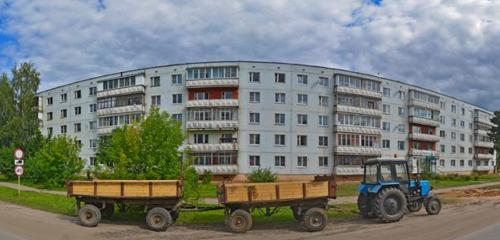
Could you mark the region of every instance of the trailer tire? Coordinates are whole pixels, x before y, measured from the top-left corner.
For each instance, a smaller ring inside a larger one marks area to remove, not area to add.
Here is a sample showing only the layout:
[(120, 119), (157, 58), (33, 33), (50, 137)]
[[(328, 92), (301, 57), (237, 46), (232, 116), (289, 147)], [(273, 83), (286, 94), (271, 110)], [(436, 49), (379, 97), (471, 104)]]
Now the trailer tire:
[(252, 225), (252, 218), (250, 213), (242, 209), (237, 209), (230, 214), (226, 222), (227, 226), (229, 227), (232, 232), (239, 233), (244, 233), (251, 229)]
[(439, 198), (435, 196), (429, 196), (424, 202), (425, 208), (428, 214), (431, 215), (436, 215), (440, 213), (441, 209), (441, 202)]
[(89, 204), (87, 204), (79, 210), (79, 220), (81, 224), (82, 225), (86, 227), (96, 227), (101, 220), (101, 211), (95, 205)]
[(357, 203), (358, 209), (362, 217), (367, 218), (374, 218), (375, 216), (373, 209), (373, 207), (371, 201), (372, 201), (369, 197), (362, 193), (361, 192), (358, 196)]
[(146, 217), (146, 223), (148, 227), (152, 230), (157, 231), (165, 231), (172, 223), (172, 218), (169, 212), (165, 209), (161, 207), (156, 207), (149, 210)]
[(307, 210), (306, 210), (303, 216), (303, 223), (307, 231), (312, 232), (320, 231), (324, 229), (327, 224), (328, 220), (325, 210), (321, 208), (311, 208)]
[(114, 203), (106, 203), (105, 209), (104, 207), (101, 211), (102, 218), (111, 218), (113, 216), (114, 210)]
[(384, 223), (396, 222), (402, 219), (406, 211), (407, 207), (407, 202), (406, 197), (403, 192), (399, 189), (395, 187), (388, 187), (381, 190), (373, 200), (375, 205), (373, 205), (375, 214), (380, 221)]

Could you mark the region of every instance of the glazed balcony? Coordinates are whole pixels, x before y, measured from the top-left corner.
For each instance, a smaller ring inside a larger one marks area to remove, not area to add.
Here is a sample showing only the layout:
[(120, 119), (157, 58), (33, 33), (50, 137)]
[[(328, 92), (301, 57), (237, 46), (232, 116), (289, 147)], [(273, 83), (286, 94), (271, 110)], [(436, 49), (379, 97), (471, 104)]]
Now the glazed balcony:
[(192, 152), (207, 152), (226, 151), (237, 151), (238, 149), (238, 143), (234, 142), (236, 143), (228, 143), (208, 144), (190, 144), (188, 145)]
[(230, 164), (228, 165), (194, 165), (194, 167), (198, 174), (202, 174), (206, 171), (209, 171), (213, 174), (226, 175), (224, 174), (230, 175), (237, 174), (238, 172), (238, 165), (236, 164)]
[(440, 124), (439, 120), (436, 120), (424, 118), (416, 116), (410, 116), (408, 120), (410, 124), (411, 123), (412, 123), (429, 126), (438, 127), (440, 126)]
[(334, 169), (334, 175), (363, 175), (364, 173), (364, 169), (359, 165), (348, 166), (344, 166), (340, 165), (341, 166), (335, 166)]
[(493, 142), (481, 141), (475, 141), (474, 144), (475, 147), (491, 148), (494, 148), (494, 144)]
[(237, 129), (239, 125), (237, 120), (227, 120), (207, 121), (189, 121), (189, 119), (186, 123), (186, 128), (190, 130), (233, 130)]
[(372, 147), (352, 146), (337, 146), (334, 150), (334, 152), (338, 155), (348, 155), (367, 156), (380, 156), (382, 151), (381, 148)]
[(335, 91), (338, 93), (343, 93), (353, 95), (367, 96), (368, 97), (380, 99), (382, 98), (382, 93), (365, 89), (355, 88), (344, 86), (336, 85), (335, 87)]
[(97, 113), (99, 116), (112, 115), (128, 113), (134, 113), (139, 112), (144, 113), (145, 111), (145, 107), (141, 104), (137, 104), (139, 105), (134, 105), (122, 106), (114, 107), (99, 109), (98, 108)]
[(97, 133), (100, 135), (107, 135), (111, 134), (114, 129), (119, 127), (121, 126), (108, 126), (104, 127), (100, 127), (97, 129)]
[(494, 166), (486, 166), (483, 165), (479, 166), (474, 166), (474, 170), (477, 171), (492, 171), (494, 170)]
[(437, 151), (431, 150), (416, 149), (412, 149), (409, 151), (409, 155), (414, 156), (438, 156), (438, 155)]
[(476, 153), (475, 155), (474, 153), (474, 158), (477, 159), (487, 160), (495, 158), (494, 157), (494, 155), (489, 153), (483, 154), (485, 153)]
[(339, 112), (343, 112), (360, 114), (365, 115), (373, 115), (378, 116), (382, 115), (382, 111), (378, 109), (374, 109), (357, 107), (352, 106), (340, 105), (335, 105), (334, 110), (334, 111)]
[(366, 134), (371, 135), (379, 135), (381, 134), (381, 130), (378, 128), (373, 128), (357, 126), (341, 125), (336, 125), (335, 128), (335, 132), (354, 133)]
[(496, 125), (489, 120), (491, 119), (484, 117), (474, 117), (474, 122), (477, 123), (492, 127), (496, 127)]
[(189, 88), (195, 88), (216, 87), (238, 87), (239, 85), (239, 79), (237, 78), (222, 78), (218, 79), (203, 79), (187, 80), (186, 83), (186, 87)]
[(187, 101), (187, 107), (238, 107), (239, 103), (238, 99), (210, 99), (208, 100), (191, 100)]
[(416, 106), (425, 108), (437, 111), (441, 110), (440, 109), (440, 105), (436, 103), (433, 103), (421, 100), (420, 99), (410, 98), (408, 104), (410, 106)]
[(127, 95), (132, 94), (139, 93), (143, 93), (145, 92), (145, 88), (144, 85), (132, 85), (134, 86), (129, 86), (120, 88), (116, 88), (109, 90), (98, 91), (97, 94), (97, 98), (101, 98), (113, 96)]
[(490, 131), (482, 129), (476, 129), (475, 128), (474, 133), (478, 135), (489, 136), (487, 135), (491, 132)]
[(438, 142), (440, 139), (440, 137), (436, 135), (429, 134), (417, 133), (410, 133), (409, 136), (410, 139), (415, 140), (421, 141), (434, 142)]

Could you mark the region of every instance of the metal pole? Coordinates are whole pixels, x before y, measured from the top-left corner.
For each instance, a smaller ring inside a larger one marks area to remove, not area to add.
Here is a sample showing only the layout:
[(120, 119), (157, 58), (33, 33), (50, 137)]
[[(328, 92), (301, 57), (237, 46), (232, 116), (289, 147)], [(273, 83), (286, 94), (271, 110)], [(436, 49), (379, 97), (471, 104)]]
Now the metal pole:
[(20, 177), (18, 174), (18, 199), (20, 196), (20, 187), (21, 189), (20, 184)]

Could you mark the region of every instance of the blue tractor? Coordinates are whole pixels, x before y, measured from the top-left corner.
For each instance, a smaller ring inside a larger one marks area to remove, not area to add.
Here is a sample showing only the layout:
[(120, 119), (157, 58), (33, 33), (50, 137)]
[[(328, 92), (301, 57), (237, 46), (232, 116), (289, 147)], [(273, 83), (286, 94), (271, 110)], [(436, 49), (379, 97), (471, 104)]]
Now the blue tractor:
[(358, 188), (359, 194), (357, 203), (361, 215), (366, 218), (376, 218), (385, 223), (400, 221), (407, 212), (419, 212), (424, 205), (428, 214), (433, 215), (439, 214), (441, 207), (441, 202), (437, 196), (430, 194), (431, 188), (430, 184), (428, 180), (420, 180), (418, 173), (416, 179), (411, 179), (408, 161), (401, 159), (382, 159), (378, 158), (368, 160), (363, 164), (364, 168), (364, 174), (363, 179)]

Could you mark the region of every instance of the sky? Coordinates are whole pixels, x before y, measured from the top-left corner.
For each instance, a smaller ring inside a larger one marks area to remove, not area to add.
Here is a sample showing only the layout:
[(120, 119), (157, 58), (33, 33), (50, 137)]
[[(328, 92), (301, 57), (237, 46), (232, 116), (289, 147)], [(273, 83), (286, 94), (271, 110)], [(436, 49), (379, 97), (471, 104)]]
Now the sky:
[(41, 90), (51, 88), (62, 84), (110, 73), (145, 67), (177, 63), (216, 60), (257, 60), (311, 64), (363, 72), (402, 81), (438, 91), (478, 105), (490, 110), (500, 110), (500, 1), (490, 0), (409, 0), (399, 1), (377, 0), (310, 0), (306, 1), (264, 0), (219, 0), (201, 1), (179, 0), (103, 0), (99, 1), (39, 0), (0, 0), (0, 72), (9, 72), (16, 62), (32, 61), (41, 73)]

